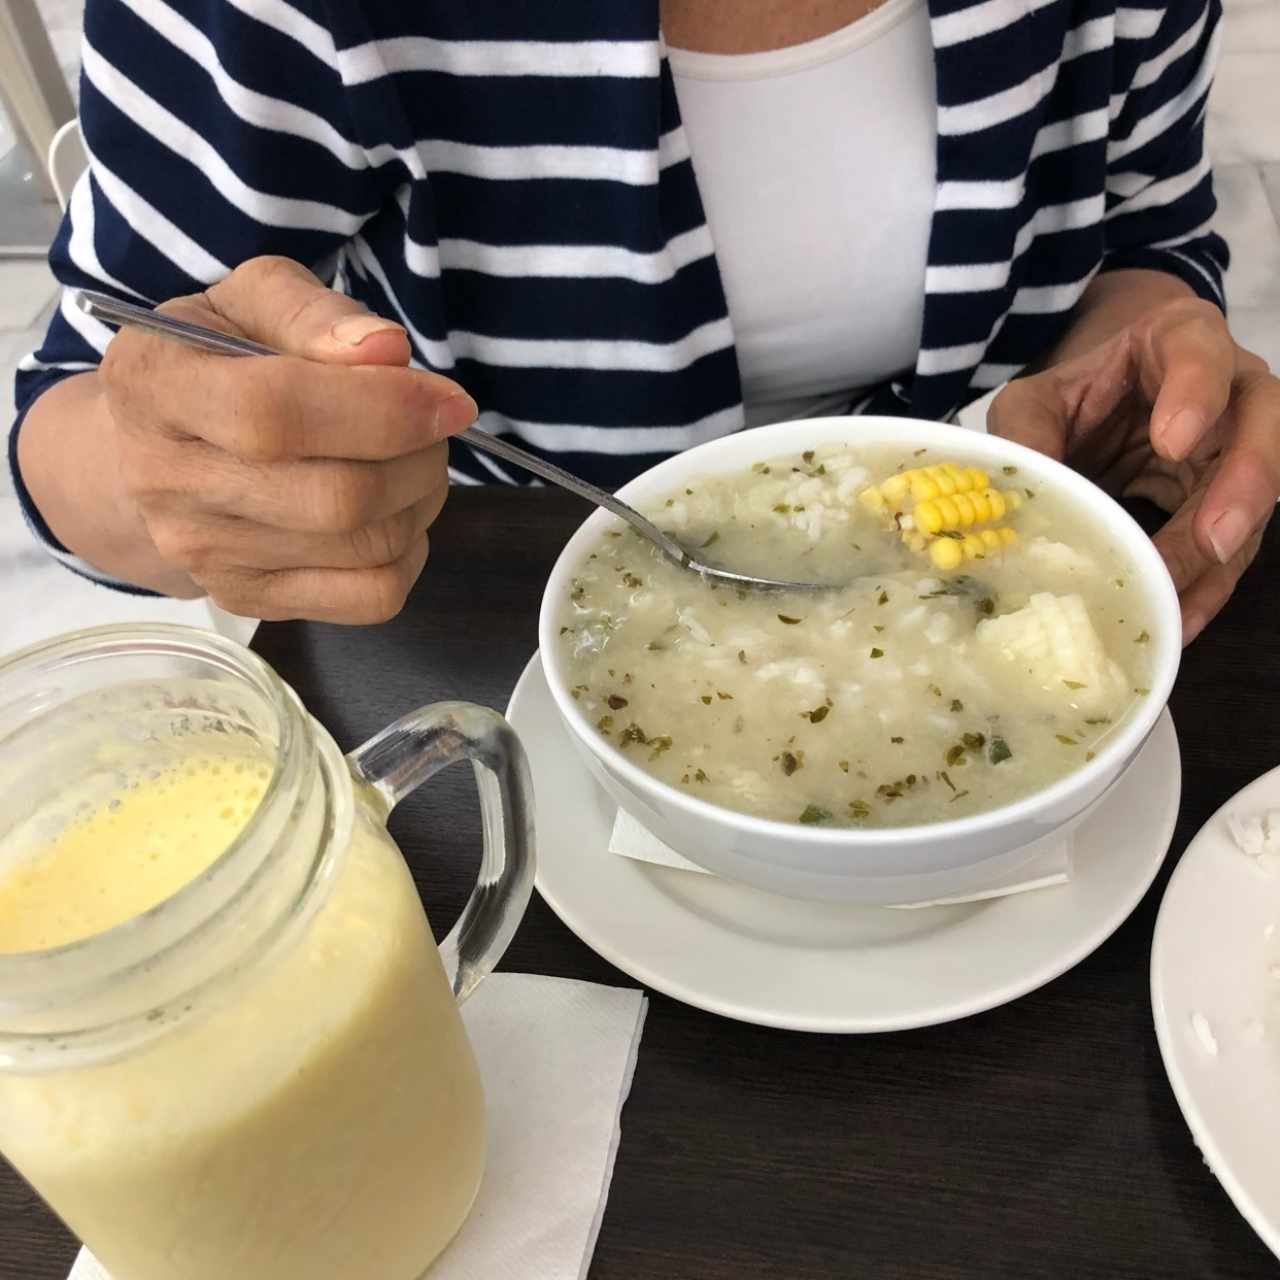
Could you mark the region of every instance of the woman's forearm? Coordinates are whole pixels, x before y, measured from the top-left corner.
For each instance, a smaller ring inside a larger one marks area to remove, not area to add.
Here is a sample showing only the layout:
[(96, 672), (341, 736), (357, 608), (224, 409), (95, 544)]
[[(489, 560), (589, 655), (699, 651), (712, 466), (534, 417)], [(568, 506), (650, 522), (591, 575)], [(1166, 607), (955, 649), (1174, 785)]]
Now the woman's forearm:
[(54, 534), (71, 552), (109, 576), (168, 595), (188, 598), (203, 594), (188, 575), (163, 562), (122, 479), (117, 430), (110, 414), (98, 373), (89, 371), (65, 379), (41, 395), (30, 409), (19, 433), (18, 460), (22, 477), (35, 505)]
[(1025, 372), (1034, 373), (1084, 354), (1100, 345), (1125, 327), (1160, 305), (1177, 300), (1196, 297), (1193, 290), (1177, 276), (1159, 271), (1140, 269), (1124, 269), (1098, 275), (1090, 284), (1072, 313), (1067, 329), (1059, 341)]

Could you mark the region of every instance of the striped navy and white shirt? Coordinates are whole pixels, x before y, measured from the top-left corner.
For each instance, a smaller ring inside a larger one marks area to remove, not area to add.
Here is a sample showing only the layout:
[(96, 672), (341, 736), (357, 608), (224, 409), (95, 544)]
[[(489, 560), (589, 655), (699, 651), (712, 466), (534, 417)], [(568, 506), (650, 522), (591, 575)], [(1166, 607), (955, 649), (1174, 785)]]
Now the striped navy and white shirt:
[[(76, 188), (50, 257), (60, 281), (154, 302), (200, 290), (254, 255), (282, 254), (306, 263), (409, 331), (416, 363), (457, 378), (482, 406), (481, 424), (606, 485), (620, 484), (661, 458), (742, 426), (741, 395), (730, 320), (659, 30), (659, 0), (87, 0), (80, 113), (92, 167)], [(1061, 335), (1071, 309), (1098, 271), (1139, 266), (1172, 273), (1220, 306), (1227, 245), (1210, 229), (1216, 203), (1202, 135), (1220, 33), (1220, 0), (928, 0), (938, 96), (937, 177), (920, 348), (913, 375), (876, 389), (857, 409), (942, 419), (1030, 363)], [(17, 385), (18, 418), (52, 382), (99, 361), (111, 332), (72, 308), (64, 299), (41, 348), (21, 364)], [(455, 441), (451, 471), (457, 482), (523, 480)], [(18, 488), (38, 535), (73, 566), (30, 502), (14, 466)]]

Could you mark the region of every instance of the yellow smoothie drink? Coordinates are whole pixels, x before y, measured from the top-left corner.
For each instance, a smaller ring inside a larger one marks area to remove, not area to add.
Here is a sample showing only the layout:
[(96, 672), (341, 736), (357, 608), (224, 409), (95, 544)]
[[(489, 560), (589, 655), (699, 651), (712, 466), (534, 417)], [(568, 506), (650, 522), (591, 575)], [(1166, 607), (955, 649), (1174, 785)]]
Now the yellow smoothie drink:
[[(476, 1067), (412, 878), (378, 819), (359, 802), (351, 843), (316, 914), (275, 957), (247, 971), (214, 1000), (137, 1050), (66, 1070), (0, 1075), (0, 1126), (6, 1154), (96, 1252), (116, 1280), (415, 1280), (444, 1248), (465, 1216), (480, 1180), (484, 1143), (483, 1102)], [(271, 773), (266, 757), (197, 738), (162, 768), (123, 774), (118, 786), (33, 840), (31, 823), (0, 843), (0, 952), (31, 952), (62, 946), (114, 928), (160, 904), (212, 865), (254, 813)]]

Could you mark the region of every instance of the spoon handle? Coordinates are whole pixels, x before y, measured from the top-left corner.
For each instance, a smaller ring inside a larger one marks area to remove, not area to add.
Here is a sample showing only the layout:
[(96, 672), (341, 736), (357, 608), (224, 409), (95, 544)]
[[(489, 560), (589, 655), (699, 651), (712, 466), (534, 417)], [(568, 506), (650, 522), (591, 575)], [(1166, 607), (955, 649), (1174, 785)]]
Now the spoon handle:
[[(75, 303), (82, 312), (103, 322), (119, 326), (132, 325), (215, 354), (238, 356), (273, 356), (281, 354), (272, 348), (245, 338), (225, 333), (173, 317), (145, 306), (127, 302), (94, 291), (82, 290), (75, 295)], [(638, 512), (609, 493), (522, 449), (471, 426), (459, 434), (459, 438), (478, 449), (516, 465), (609, 511), (631, 525), (678, 563), (688, 566), (692, 561), (684, 549)]]

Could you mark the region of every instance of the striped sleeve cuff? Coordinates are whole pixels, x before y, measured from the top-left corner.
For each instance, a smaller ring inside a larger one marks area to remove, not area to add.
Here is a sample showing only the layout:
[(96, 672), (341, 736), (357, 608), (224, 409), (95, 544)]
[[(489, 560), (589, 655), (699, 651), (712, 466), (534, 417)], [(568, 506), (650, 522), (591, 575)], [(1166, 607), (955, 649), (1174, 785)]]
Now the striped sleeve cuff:
[(159, 593), (105, 575), (69, 551), (53, 532), (34, 501), (22, 475), (18, 455), (19, 435), (26, 417), (38, 396), (71, 373), (51, 369), (34, 387), (30, 387), (31, 395), (14, 423), (9, 436), (8, 457), (13, 486), (26, 522), (35, 536), (55, 560), (72, 572), (98, 585), (131, 595), (157, 598)]
[(1225, 259), (1226, 245), (1218, 236), (1213, 235), (1195, 243), (1171, 247), (1133, 247), (1108, 253), (1100, 269), (1105, 272), (1124, 269), (1142, 269), (1159, 271), (1176, 276), (1189, 286), (1197, 296), (1226, 311), (1221, 262)]

